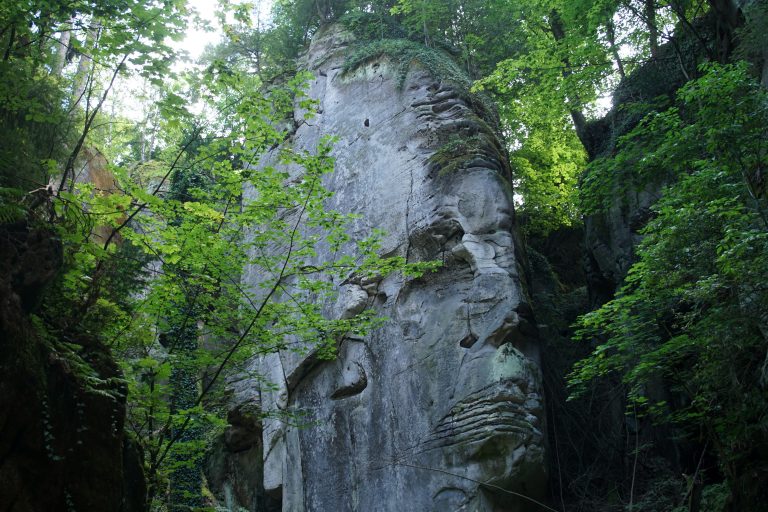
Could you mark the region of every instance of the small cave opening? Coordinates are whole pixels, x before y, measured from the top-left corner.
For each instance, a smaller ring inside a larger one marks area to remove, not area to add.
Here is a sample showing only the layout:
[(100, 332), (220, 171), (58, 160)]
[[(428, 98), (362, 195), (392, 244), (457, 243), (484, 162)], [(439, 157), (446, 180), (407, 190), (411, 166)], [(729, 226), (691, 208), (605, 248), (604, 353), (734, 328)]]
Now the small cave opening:
[(468, 335), (463, 338), (460, 342), (460, 346), (464, 348), (470, 348), (477, 342), (478, 338), (477, 336), (472, 333), (469, 333)]

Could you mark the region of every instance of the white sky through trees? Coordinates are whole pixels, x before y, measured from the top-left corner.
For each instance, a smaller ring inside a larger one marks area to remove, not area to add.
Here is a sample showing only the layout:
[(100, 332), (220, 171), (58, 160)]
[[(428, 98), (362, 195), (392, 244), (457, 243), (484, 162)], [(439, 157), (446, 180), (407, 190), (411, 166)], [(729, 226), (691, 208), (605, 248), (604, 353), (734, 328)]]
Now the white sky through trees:
[(194, 60), (200, 57), (206, 46), (217, 43), (221, 38), (221, 28), (216, 17), (215, 12), (218, 8), (218, 0), (188, 0), (189, 6), (195, 9), (199, 17), (210, 25), (210, 31), (198, 26), (193, 20), (188, 20), (186, 35), (183, 41), (178, 43), (178, 47), (188, 52), (190, 57)]
[[(202, 53), (208, 45), (215, 44), (221, 39), (222, 31), (215, 12), (219, 9), (218, 0), (188, 0), (188, 5), (196, 10), (200, 18), (204, 20), (209, 24), (212, 31), (207, 31), (202, 28), (195, 25), (192, 20), (189, 21), (187, 32), (185, 39), (179, 43), (179, 48), (187, 51), (193, 60), (199, 58)], [(242, 0), (234, 0), (232, 4), (251, 4), (255, 10), (257, 7), (261, 13), (260, 19), (263, 21), (268, 17), (271, 11), (273, 2), (272, 0), (253, 0), (249, 2)]]
[[(187, 0), (188, 6), (196, 12), (187, 19), (185, 36), (181, 41), (170, 44), (177, 49), (184, 52), (173, 65), (174, 71), (181, 72), (196, 65), (206, 48), (222, 41), (223, 32), (217, 13), (220, 9), (219, 0)], [(152, 89), (145, 81), (136, 75), (122, 76), (115, 85), (114, 91), (107, 100), (107, 111), (135, 121), (140, 121), (146, 117), (147, 102), (151, 103)], [(248, 2), (244, 0), (232, 0), (233, 5), (247, 3), (259, 8), (262, 23), (269, 18), (274, 0), (255, 0)]]

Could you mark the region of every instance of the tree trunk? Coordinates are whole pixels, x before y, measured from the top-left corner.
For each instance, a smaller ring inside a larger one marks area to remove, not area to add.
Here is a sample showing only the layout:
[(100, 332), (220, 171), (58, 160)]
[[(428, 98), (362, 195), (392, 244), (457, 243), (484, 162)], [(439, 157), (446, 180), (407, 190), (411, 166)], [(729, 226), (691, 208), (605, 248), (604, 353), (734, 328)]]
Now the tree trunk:
[[(571, 108), (570, 113), (575, 129), (578, 138), (589, 154), (592, 156), (591, 149), (592, 145), (589, 138), (586, 119), (582, 111), (577, 108)], [(550, 29), (554, 39), (558, 42), (562, 41), (565, 37), (565, 31), (559, 13), (553, 9), (550, 18)], [(562, 59), (563, 66), (562, 77), (567, 78), (571, 73), (571, 66), (568, 57)], [(580, 99), (576, 97), (574, 98), (567, 98), (572, 105), (580, 105)]]
[(61, 28), (61, 33), (57, 41), (56, 56), (52, 71), (52, 75), (60, 76), (66, 64), (66, 60), (69, 50), (72, 26), (68, 24), (64, 24)]
[(734, 45), (734, 31), (741, 26), (744, 20), (739, 3), (735, 0), (709, 0), (710, 7), (716, 15), (717, 57), (720, 62), (727, 62)]
[(606, 33), (610, 47), (610, 51), (612, 55), (617, 66), (618, 72), (623, 80), (626, 76), (625, 69), (621, 58), (619, 52), (615, 39), (615, 26), (612, 19), (607, 22), (606, 27)]
[(655, 59), (659, 54), (659, 33), (656, 16), (656, 0), (645, 0), (645, 19), (649, 32), (649, 45), (651, 57)]
[(94, 24), (88, 30), (85, 42), (83, 48), (83, 52), (81, 52), (77, 70), (74, 81), (73, 98), (73, 102), (79, 104), (86, 93), (86, 89), (91, 77), (90, 68), (93, 61), (90, 55), (84, 52), (92, 51), (96, 48), (100, 29), (100, 25)]

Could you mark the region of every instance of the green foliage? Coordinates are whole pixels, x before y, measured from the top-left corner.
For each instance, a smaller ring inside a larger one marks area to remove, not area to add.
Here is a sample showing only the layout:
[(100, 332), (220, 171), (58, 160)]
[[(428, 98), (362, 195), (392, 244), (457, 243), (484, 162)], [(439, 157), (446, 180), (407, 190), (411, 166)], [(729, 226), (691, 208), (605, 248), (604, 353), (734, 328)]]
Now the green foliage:
[(0, 187), (0, 224), (10, 224), (18, 221), (24, 218), (26, 211), (21, 202), (24, 194), (22, 190), (16, 188)]
[(431, 47), (441, 48), (450, 52), (469, 76), (476, 78), (492, 72), (497, 63), (513, 55), (520, 47), (520, 39), (514, 36), (515, 29), (523, 23), (525, 3), (491, 0), (398, 0), (391, 11), (402, 26), (406, 27), (410, 38)]
[(560, 228), (576, 225), (580, 220), (582, 212), (578, 207), (578, 178), (586, 165), (586, 153), (573, 132), (567, 129), (531, 131), (522, 146), (510, 152), (510, 164), (512, 168), (514, 190), (520, 197), (517, 207), (517, 213), (523, 218), (522, 227), (530, 234), (545, 235)]
[(75, 164), (102, 105), (113, 85), (112, 80), (120, 74), (134, 73), (158, 84), (167, 73), (174, 53), (168, 44), (182, 33), (186, 9), (184, 0), (160, 1), (114, 0), (105, 2), (87, 2), (7, 1), (0, 9), (0, 148), (0, 185), (18, 187), (28, 190), (44, 187), (51, 177), (65, 171), (68, 184), (72, 184)]
[[(342, 20), (349, 28), (358, 27), (362, 29), (357, 35), (364, 33), (372, 38), (383, 38), (383, 33), (393, 26), (389, 11), (393, 0), (276, 0), (272, 5), (271, 18), (267, 24), (256, 18), (245, 9), (235, 9), (235, 19), (247, 27), (233, 27), (230, 23), (225, 24), (225, 30), (230, 36), (233, 49), (238, 46), (240, 56), (255, 61), (257, 71), (267, 70), (266, 78), (280, 75), (283, 71), (295, 69), (295, 60), (306, 47), (311, 37), (320, 26), (330, 22)], [(225, 6), (230, 6), (230, 2), (224, 2)]]
[(405, 29), (396, 22), (394, 18), (383, 12), (376, 13), (354, 10), (342, 16), (339, 21), (346, 29), (353, 33), (358, 41), (371, 41), (379, 39), (406, 39), (408, 35)]
[(44, 162), (62, 155), (64, 150), (60, 145), (66, 138), (66, 133), (61, 133), (60, 128), (65, 122), (65, 112), (61, 105), (63, 95), (55, 78), (46, 76), (39, 68), (39, 63), (10, 58), (0, 63), (0, 170), (0, 186), (11, 186), (29, 190), (44, 186), (47, 182), (49, 171)]
[(705, 487), (702, 492), (702, 510), (709, 512), (724, 512), (727, 510), (727, 506), (730, 496), (730, 492), (725, 481), (724, 483), (709, 485)]
[(528, 2), (516, 6), (518, 19), (525, 21), (510, 27), (508, 36), (518, 42), (513, 51), (498, 62), (494, 71), (476, 83), (473, 90), (486, 90), (493, 94), (498, 104), (504, 132), (510, 140), (510, 152), (515, 190), (518, 195), (518, 210), (526, 218), (525, 228), (532, 233), (545, 235), (552, 230), (578, 222), (580, 214), (574, 191), (578, 178), (586, 163), (586, 154), (573, 124), (573, 113), (579, 113), (593, 102), (600, 87), (610, 72), (610, 62), (603, 47), (593, 38), (585, 37), (576, 20), (561, 13), (570, 3)]
[[(760, 455), (765, 449), (768, 416), (765, 313), (768, 299), (764, 278), (768, 273), (768, 233), (766, 194), (762, 174), (768, 159), (768, 94), (749, 75), (746, 65), (709, 65), (700, 79), (690, 82), (679, 91), (677, 105), (665, 111), (651, 114), (626, 140), (619, 153), (629, 153), (640, 175), (649, 180), (671, 176), (676, 180), (665, 188), (662, 197), (653, 208), (654, 216), (643, 231), (645, 235), (621, 293), (615, 299), (579, 320), (579, 339), (597, 343), (591, 356), (577, 364), (569, 380), (576, 393), (595, 378), (618, 373), (627, 385), (631, 402), (661, 421), (671, 421), (714, 448), (734, 492), (754, 492), (736, 488), (739, 476), (749, 467), (762, 468)], [(677, 403), (655, 402), (647, 393), (648, 383), (660, 378), (681, 398)]]
[(425, 45), (430, 45), (431, 37), (436, 34), (440, 25), (453, 16), (453, 6), (448, 2), (437, 2), (429, 0), (398, 0), (397, 4), (390, 10), (394, 14), (403, 14), (405, 25), (409, 28), (411, 32), (421, 35)]

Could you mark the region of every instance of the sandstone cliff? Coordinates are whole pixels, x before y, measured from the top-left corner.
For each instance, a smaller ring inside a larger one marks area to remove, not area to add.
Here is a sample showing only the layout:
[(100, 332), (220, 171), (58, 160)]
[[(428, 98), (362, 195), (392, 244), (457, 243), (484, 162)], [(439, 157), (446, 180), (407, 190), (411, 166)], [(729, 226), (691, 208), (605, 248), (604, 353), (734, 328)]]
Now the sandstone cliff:
[[(327, 307), (329, 314), (350, 316), (369, 305), (389, 320), (367, 338), (341, 340), (336, 361), (318, 361), (310, 354), (282, 352), (253, 361), (252, 366), (277, 385), (255, 394), (256, 380), (237, 383), (236, 408), (260, 405), (265, 411), (280, 410), (304, 413), (301, 429), (272, 418), (263, 424), (263, 483), (264, 493), (282, 501), (282, 511), (359, 510), (536, 510), (545, 487), (544, 424), (537, 338), (523, 281), (505, 151), (488, 117), (457, 84), (442, 79), (416, 60), (407, 63), (407, 75), (399, 78), (397, 55), (376, 54), (345, 72), (343, 68), (353, 36), (336, 26), (318, 32), (304, 61), (315, 77), (308, 94), (319, 102), (317, 117), (299, 126), (289, 143), (300, 149), (312, 149), (322, 135), (335, 135), (336, 168), (326, 184), (334, 193), (328, 205), (335, 210), (360, 214), (351, 234), (363, 236), (376, 227), (384, 230), (383, 254), (404, 256), (410, 261), (442, 260), (440, 271), (415, 280), (393, 275), (377, 283), (350, 279), (339, 284), (339, 302)], [(222, 488), (242, 488), (231, 470), (228, 476), (212, 475)], [(248, 274), (246, 281), (253, 286), (260, 276)], [(472, 141), (471, 146), (451, 141)]]

